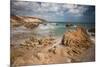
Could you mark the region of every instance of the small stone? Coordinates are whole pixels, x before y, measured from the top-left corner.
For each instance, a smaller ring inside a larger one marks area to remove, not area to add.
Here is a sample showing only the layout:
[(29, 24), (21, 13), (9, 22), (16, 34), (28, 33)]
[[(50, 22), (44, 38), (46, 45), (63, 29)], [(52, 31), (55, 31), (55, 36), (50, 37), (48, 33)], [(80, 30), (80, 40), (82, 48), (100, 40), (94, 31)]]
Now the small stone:
[(44, 60), (44, 56), (45, 57), (43, 53), (37, 53), (37, 56), (39, 60)]

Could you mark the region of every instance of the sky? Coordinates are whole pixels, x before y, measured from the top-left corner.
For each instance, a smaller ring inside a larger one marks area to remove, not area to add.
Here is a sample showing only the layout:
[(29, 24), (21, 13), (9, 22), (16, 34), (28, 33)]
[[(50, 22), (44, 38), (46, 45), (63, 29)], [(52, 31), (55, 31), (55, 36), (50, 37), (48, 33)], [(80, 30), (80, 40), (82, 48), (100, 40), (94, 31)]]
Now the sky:
[(85, 5), (70, 4), (64, 3), (56, 3), (40, 2), (24, 1), (12, 1), (11, 4), (11, 15), (27, 16), (33, 16), (38, 17), (44, 19), (48, 21), (63, 22), (85, 22), (94, 23), (95, 21), (95, 6)]

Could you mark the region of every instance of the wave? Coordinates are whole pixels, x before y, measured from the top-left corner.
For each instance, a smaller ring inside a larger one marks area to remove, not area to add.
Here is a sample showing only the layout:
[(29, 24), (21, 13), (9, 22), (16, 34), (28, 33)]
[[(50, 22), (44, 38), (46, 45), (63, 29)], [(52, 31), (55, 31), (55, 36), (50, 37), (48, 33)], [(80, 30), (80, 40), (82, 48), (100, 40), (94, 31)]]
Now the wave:
[(56, 26), (56, 24), (52, 23), (49, 23), (45, 24), (40, 24), (38, 27), (38, 29), (46, 30), (47, 29), (54, 29)]

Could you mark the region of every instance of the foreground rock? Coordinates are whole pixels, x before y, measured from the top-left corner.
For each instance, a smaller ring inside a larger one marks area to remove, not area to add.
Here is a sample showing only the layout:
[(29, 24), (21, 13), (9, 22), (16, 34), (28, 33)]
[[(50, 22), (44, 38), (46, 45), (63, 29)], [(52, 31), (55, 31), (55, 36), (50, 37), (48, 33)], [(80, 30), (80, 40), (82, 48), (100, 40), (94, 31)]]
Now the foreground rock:
[(34, 17), (22, 16), (11, 16), (11, 21), (10, 19), (11, 23), (11, 26), (14, 27), (25, 26), (27, 28), (31, 28), (29, 29), (37, 27), (38, 25), (44, 22), (47, 22), (45, 20), (38, 18)]
[(65, 33), (63, 37), (62, 42), (63, 45), (73, 47), (86, 48), (90, 47), (91, 41), (89, 36), (86, 31), (83, 27), (78, 27), (74, 30), (76, 31), (71, 31), (70, 33), (70, 31)]
[(34, 37), (32, 37), (30, 38), (25, 40), (19, 45), (22, 47), (30, 48), (39, 47), (44, 47), (52, 45), (55, 43), (55, 39), (51, 37), (46, 37), (38, 39)]

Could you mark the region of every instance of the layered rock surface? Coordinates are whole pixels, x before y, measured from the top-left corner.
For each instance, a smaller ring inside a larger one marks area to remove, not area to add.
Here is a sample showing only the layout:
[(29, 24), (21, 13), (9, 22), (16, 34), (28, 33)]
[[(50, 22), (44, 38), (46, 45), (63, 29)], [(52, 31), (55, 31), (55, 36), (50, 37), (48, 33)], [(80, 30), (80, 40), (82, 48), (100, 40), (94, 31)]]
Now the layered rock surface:
[(86, 30), (82, 27), (78, 27), (74, 30), (76, 31), (70, 31), (72, 32), (68, 31), (70, 32), (65, 32), (65, 33), (62, 40), (62, 44), (66, 46), (70, 46), (73, 47), (73, 46), (77, 48), (77, 47), (81, 47), (82, 49), (82, 47), (87, 48), (90, 46), (91, 42), (89, 35), (88, 35)]
[(11, 26), (15, 27), (24, 26), (28, 28), (32, 28), (36, 27), (40, 24), (47, 21), (44, 20), (36, 17), (21, 16), (11, 16), (11, 21), (10, 19), (11, 23)]

